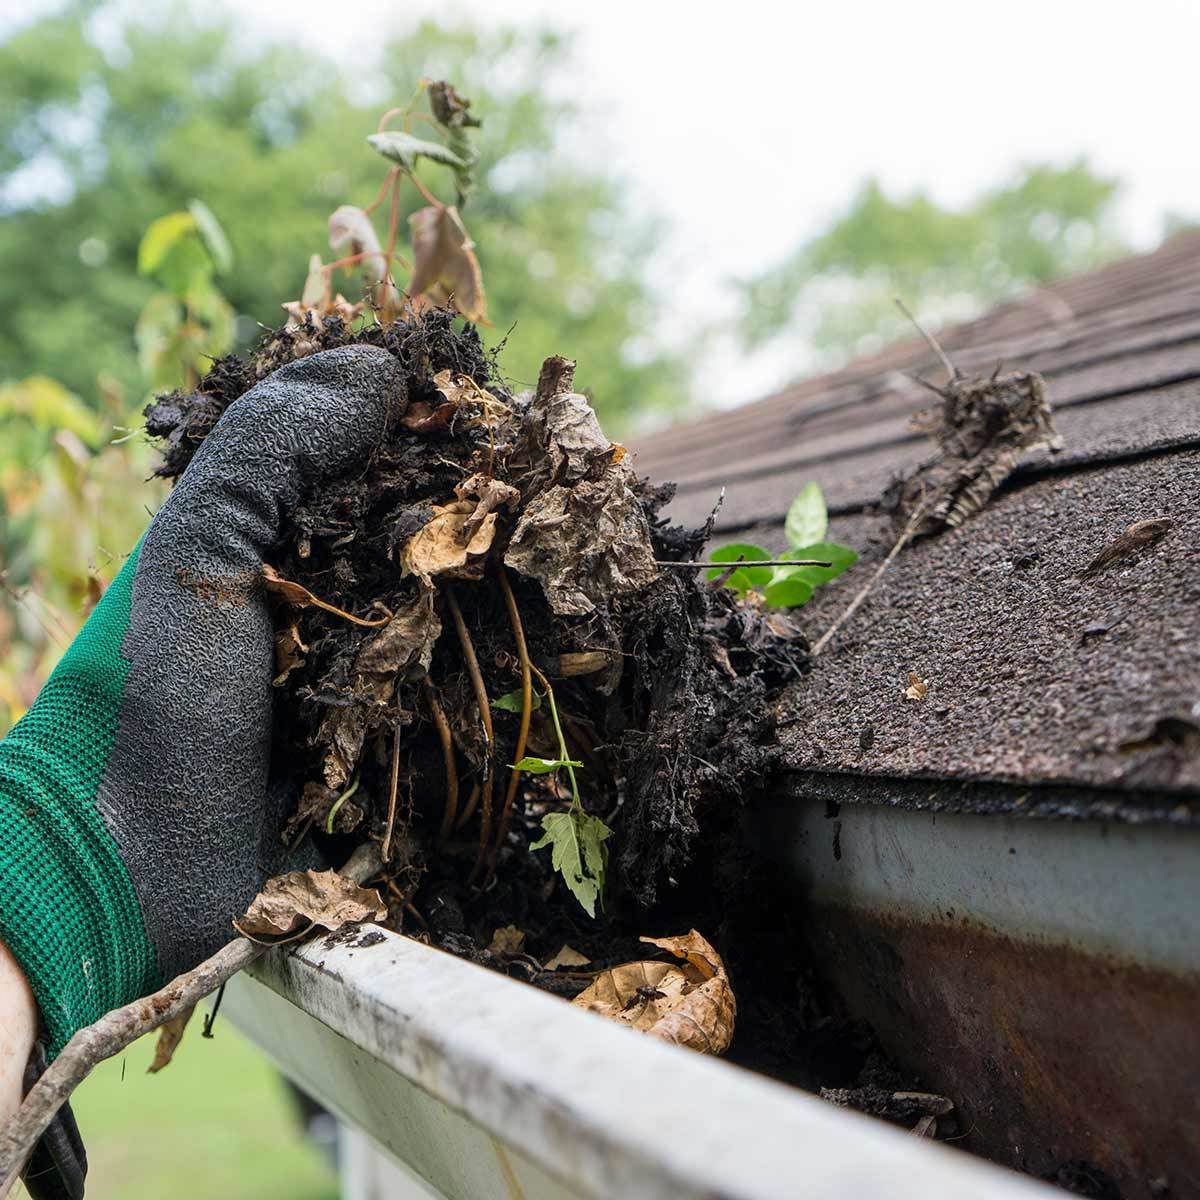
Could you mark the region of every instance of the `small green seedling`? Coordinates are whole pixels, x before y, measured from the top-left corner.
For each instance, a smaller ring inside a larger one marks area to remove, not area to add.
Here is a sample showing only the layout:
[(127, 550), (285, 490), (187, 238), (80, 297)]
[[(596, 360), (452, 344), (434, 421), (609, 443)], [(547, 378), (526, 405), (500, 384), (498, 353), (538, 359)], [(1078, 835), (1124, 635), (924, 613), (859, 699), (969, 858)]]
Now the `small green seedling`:
[[(803, 566), (748, 566), (734, 569), (725, 581), (726, 585), (743, 597), (753, 592), (761, 594), (763, 602), (771, 607), (790, 608), (802, 606), (810, 599), (816, 587), (829, 583), (857, 561), (858, 554), (849, 547), (823, 540), (828, 529), (828, 515), (825, 501), (818, 483), (810, 482), (804, 486), (791, 504), (785, 523), (785, 531), (790, 549), (782, 558), (824, 560), (831, 564), (827, 567)], [(710, 555), (713, 562), (735, 564), (741, 561), (771, 560), (773, 554), (759, 546), (747, 543), (732, 543), (719, 548)], [(706, 572), (709, 579), (719, 578), (728, 568), (717, 567)]]
[[(558, 742), (559, 756), (555, 760), (527, 755), (514, 765), (514, 769), (536, 775), (551, 774), (565, 768), (572, 790), (572, 802), (568, 811), (548, 814), (542, 818), (543, 837), (530, 845), (530, 851), (550, 847), (552, 852), (551, 862), (589, 916), (594, 917), (597, 899), (602, 902), (608, 853), (604, 842), (613, 832), (601, 819), (588, 813), (582, 804), (574, 771), (584, 765), (569, 756), (553, 692), (548, 680), (538, 672), (545, 691), (544, 699), (548, 702)], [(515, 691), (493, 701), (492, 706), (501, 710), (518, 712), (522, 711), (522, 692)], [(534, 708), (540, 705), (542, 698), (535, 690), (533, 694)]]

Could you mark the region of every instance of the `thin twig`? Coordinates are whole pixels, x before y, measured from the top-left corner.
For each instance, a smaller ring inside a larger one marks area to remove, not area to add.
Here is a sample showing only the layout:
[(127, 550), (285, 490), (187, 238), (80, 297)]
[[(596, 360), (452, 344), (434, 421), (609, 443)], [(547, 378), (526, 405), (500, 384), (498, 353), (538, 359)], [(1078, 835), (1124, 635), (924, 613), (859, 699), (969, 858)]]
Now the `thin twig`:
[(959, 372), (932, 334), (924, 329), (902, 299), (896, 297), (895, 304), (914, 326), (938, 357), (953, 380), (959, 378)]
[(490, 704), (472, 641), (452, 587), (447, 586), (444, 592), (459, 639), (468, 673), (473, 687), (485, 735), (487, 760), (482, 788), (480, 843), (481, 848), (487, 847), (491, 834), (493, 778), (494, 774), (491, 761), (495, 739)]
[(444, 839), (449, 835), (453, 828), (457, 816), (458, 798), (458, 782), (452, 734), (446, 717), (430, 679), (426, 676), (423, 680), (425, 694), (432, 718), (442, 746), (446, 777), (446, 795), (442, 822), (439, 836)]
[[(500, 585), (517, 649), (522, 675), (522, 712), (513, 762), (518, 763), (524, 758), (532, 713), (532, 674), (523, 625), (512, 588), (505, 569), (501, 566), (499, 574)], [(514, 766), (511, 773), (508, 788), (498, 824), (495, 846), (497, 853), (502, 847), (509, 827), (511, 813), (522, 772)], [(495, 859), (489, 873), (494, 873)]]
[[(35, 1083), (16, 1112), (0, 1132), (0, 1196), (6, 1192), (32, 1152), (39, 1138), (77, 1087), (99, 1063), (123, 1051), (137, 1039), (177, 1017), (260, 957), (268, 947), (238, 937), (192, 970), (183, 973), (155, 993), (106, 1014), (95, 1023), (76, 1032), (59, 1055)], [(359, 883), (378, 870), (378, 855), (372, 846), (360, 846), (340, 872)]]
[(819, 656), (839, 629), (861, 606), (900, 552), (913, 536), (925, 516), (925, 505), (919, 505), (886, 557), (869, 580), (855, 596), (846, 608), (820, 637), (810, 653), (813, 658)]
[(809, 566), (827, 568), (834, 564), (828, 560), (793, 559), (751, 560), (740, 559), (734, 562), (717, 561), (713, 560), (681, 561), (654, 560), (654, 566), (685, 570), (690, 569), (725, 568), (733, 570), (743, 567), (770, 567)]
[(381, 849), (381, 858), (384, 863), (390, 863), (391, 844), (395, 825), (399, 774), (401, 720), (397, 719), (394, 726), (389, 797), (386, 827)]

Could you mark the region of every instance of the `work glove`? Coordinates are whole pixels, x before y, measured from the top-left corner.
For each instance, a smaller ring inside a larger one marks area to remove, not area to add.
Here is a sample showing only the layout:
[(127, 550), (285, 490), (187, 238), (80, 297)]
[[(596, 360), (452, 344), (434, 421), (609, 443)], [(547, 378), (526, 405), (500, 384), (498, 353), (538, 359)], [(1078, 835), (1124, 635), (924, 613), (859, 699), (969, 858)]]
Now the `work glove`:
[(281, 868), (282, 785), (271, 772), (273, 631), (260, 565), (269, 559), (301, 491), (362, 467), (405, 401), (403, 373), (392, 355), (372, 347), (349, 347), (316, 354), (284, 366), (240, 398), (222, 415), (27, 714), (0, 744), (0, 936), (23, 967), (40, 1007), (51, 1059), (76, 1030), (154, 989), (211, 955), (233, 936), (231, 925), (269, 875)]

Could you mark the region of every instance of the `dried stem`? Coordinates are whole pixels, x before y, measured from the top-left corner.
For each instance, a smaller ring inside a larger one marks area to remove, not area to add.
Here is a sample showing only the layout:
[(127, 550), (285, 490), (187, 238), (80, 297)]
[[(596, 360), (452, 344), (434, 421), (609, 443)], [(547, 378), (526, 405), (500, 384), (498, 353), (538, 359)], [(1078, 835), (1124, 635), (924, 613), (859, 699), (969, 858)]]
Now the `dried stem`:
[(397, 166), (390, 169), (387, 173), (376, 197), (371, 204), (362, 210), (365, 214), (369, 215), (382, 203), (394, 181), (401, 171), (401, 167)]
[(455, 823), (455, 830), (461, 830), (467, 824), (477, 808), (481, 790), (480, 784), (476, 782), (468, 796), (467, 802)]
[(821, 636), (813, 648), (811, 653), (813, 658), (819, 656), (839, 629), (862, 605), (900, 552), (914, 535), (925, 515), (925, 505), (919, 505), (886, 557), (869, 580), (855, 596), (850, 603)]
[(384, 863), (389, 863), (396, 816), (399, 775), (401, 721), (397, 719), (394, 726), (391, 765), (391, 770), (387, 821), (381, 849), (381, 858)]
[[(531, 722), (532, 710), (532, 673), (523, 625), (515, 597), (505, 570), (502, 565), (499, 574), (499, 580), (515, 642), (522, 675), (522, 709), (514, 759), (514, 763), (520, 762), (524, 756)], [(502, 847), (509, 828), (511, 813), (522, 772), (514, 766), (511, 773), (507, 790), (497, 829), (495, 848), (497, 852)], [(494, 872), (494, 858), (490, 874)]]
[(487, 760), (482, 788), (480, 847), (485, 848), (489, 842), (491, 833), (493, 780), (492, 757), (495, 740), (490, 704), (471, 637), (464, 621), (459, 604), (452, 588), (447, 587), (444, 592), (460, 642), (467, 671), (473, 687), (485, 735)]
[(452, 830), (456, 821), (458, 805), (458, 782), (453, 741), (449, 725), (431, 680), (426, 676), (423, 680), (424, 689), (431, 716), (442, 746), (446, 775), (446, 793), (443, 817), (440, 829), (440, 837), (444, 839)]
[(900, 298), (896, 298), (895, 303), (902, 313), (913, 325), (938, 357), (949, 374), (952, 380), (959, 378), (959, 372), (944, 351), (937, 340), (921, 326), (912, 312)]
[[(263, 954), (267, 947), (239, 937), (193, 969), (178, 976), (159, 991), (106, 1014), (95, 1023), (76, 1032), (59, 1055), (31, 1088), (19, 1109), (0, 1132), (0, 1195), (6, 1193), (46, 1128), (77, 1087), (99, 1063), (123, 1051), (137, 1039), (181, 1015)], [(341, 872), (360, 883), (378, 870), (378, 855), (373, 846), (362, 846), (354, 853)]]

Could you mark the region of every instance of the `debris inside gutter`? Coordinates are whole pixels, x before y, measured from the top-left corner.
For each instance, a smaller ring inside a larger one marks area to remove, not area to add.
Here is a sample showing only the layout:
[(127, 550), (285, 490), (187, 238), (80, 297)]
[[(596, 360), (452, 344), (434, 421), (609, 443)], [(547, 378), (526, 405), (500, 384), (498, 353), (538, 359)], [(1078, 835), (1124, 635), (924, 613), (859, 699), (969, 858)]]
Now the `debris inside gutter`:
[[(336, 314), (298, 320), (267, 335), (254, 355), (221, 358), (193, 392), (162, 396), (146, 410), (147, 430), (163, 444), (162, 476), (177, 478), (227, 406), (274, 369), (304, 354), (354, 343), (382, 346), (402, 364), (407, 382), (385, 440), (365, 470), (301, 498), (262, 576), (276, 614), (276, 755), (301, 784), (284, 839), (336, 863), (365, 841), (378, 845), (385, 866), (373, 881), (390, 927), (673, 1041), (685, 1023), (703, 1031), (690, 1044), (934, 1137), (957, 1134), (952, 1101), (928, 1095), (886, 1063), (869, 1030), (849, 1020), (802, 960), (785, 875), (742, 844), (741, 814), (781, 765), (773, 715), (782, 690), (810, 669), (809, 644), (794, 615), (745, 602), (701, 572), (669, 566), (699, 559), (712, 529), (671, 526), (659, 516), (674, 490), (637, 477), (623, 448), (605, 438), (586, 398), (573, 390), (573, 362), (548, 358), (533, 395), (513, 395), (473, 330), (443, 308), (354, 331)], [(1053, 441), (1044, 388), (1031, 374), (964, 382), (956, 376), (943, 393), (938, 455), (889, 501), (909, 529), (918, 504), (925, 533), (960, 522), (982, 505), (1031, 441)]]

